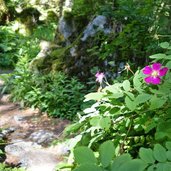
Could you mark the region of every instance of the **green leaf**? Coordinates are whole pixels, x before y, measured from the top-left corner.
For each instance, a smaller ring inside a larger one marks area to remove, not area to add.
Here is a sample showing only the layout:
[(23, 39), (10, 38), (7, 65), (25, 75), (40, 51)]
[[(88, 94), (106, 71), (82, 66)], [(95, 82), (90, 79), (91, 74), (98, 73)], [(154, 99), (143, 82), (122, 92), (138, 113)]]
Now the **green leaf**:
[(108, 130), (109, 129), (111, 125), (111, 121), (110, 117), (102, 117), (96, 116), (98, 117), (93, 117), (90, 121), (90, 125), (97, 127), (101, 127), (103, 129)]
[(108, 130), (109, 129), (111, 125), (111, 121), (110, 117), (102, 117), (100, 120), (99, 124), (101, 128), (106, 129), (104, 130)]
[(112, 98), (117, 99), (121, 97), (123, 97), (123, 93), (122, 92), (118, 92), (114, 93), (114, 91), (112, 94), (107, 96), (108, 98)]
[(74, 138), (70, 139), (70, 147), (73, 148), (76, 146), (79, 141), (81, 141), (82, 137), (82, 135), (78, 134), (80, 135), (75, 136)]
[(100, 117), (99, 116), (95, 116), (97, 117), (92, 117), (94, 118), (90, 119), (90, 125), (93, 126), (99, 126)]
[(118, 170), (119, 171), (144, 171), (144, 170), (147, 166), (147, 164), (143, 161), (140, 159), (134, 159), (132, 160), (127, 162), (122, 165)]
[(152, 166), (148, 167), (147, 171), (155, 171), (155, 165), (150, 165)]
[(166, 68), (167, 66), (170, 70), (171, 68), (171, 61), (169, 61), (168, 63), (167, 61)]
[(149, 56), (149, 58), (154, 59), (165, 59), (167, 56), (165, 54), (159, 53), (157, 54), (156, 54)]
[(146, 134), (158, 125), (157, 124), (153, 119), (153, 121), (149, 122), (151, 123), (147, 122), (145, 130), (145, 134)]
[(134, 94), (129, 92), (125, 92), (125, 93), (133, 102), (135, 99)]
[(104, 95), (104, 93), (100, 92), (96, 92), (94, 93), (90, 93), (86, 95), (85, 96), (85, 100), (84, 101), (94, 100), (98, 101), (96, 100), (101, 100)]
[(111, 85), (104, 88), (104, 91), (107, 92), (108, 92), (108, 91), (112, 93), (113, 94), (109, 94), (111, 95), (107, 97), (112, 98), (118, 98), (123, 97), (123, 93), (120, 87), (122, 86), (119, 84), (113, 84), (115, 85)]
[(64, 134), (73, 133), (79, 130), (80, 128), (83, 124), (84, 123), (78, 123), (80, 122), (76, 123), (75, 123), (68, 126), (64, 129)]
[(167, 151), (166, 154), (168, 160), (171, 161), (171, 151)]
[(136, 108), (136, 103), (133, 101), (127, 96), (126, 95), (125, 101), (126, 105), (128, 108), (129, 109), (132, 111), (134, 111)]
[(169, 163), (158, 163), (156, 166), (156, 170), (154, 171), (171, 171), (171, 164)]
[(138, 105), (142, 103), (144, 103), (148, 101), (150, 98), (151, 100), (151, 95), (147, 94), (142, 94), (138, 95), (135, 99), (135, 100), (137, 104)]
[(71, 168), (73, 167), (73, 165), (63, 162), (62, 162), (58, 163), (58, 165), (56, 167), (56, 171), (61, 171), (62, 169)]
[(92, 150), (87, 147), (78, 147), (74, 149), (74, 153), (75, 161), (79, 164), (91, 163), (95, 164), (96, 163), (96, 159)]
[(139, 89), (142, 84), (141, 80), (140, 82), (141, 74), (140, 76), (140, 71), (138, 70), (135, 74), (133, 80), (133, 84), (135, 89), (139, 88), (137, 89)]
[(160, 162), (166, 162), (167, 158), (166, 153), (166, 149), (162, 146), (160, 144), (156, 144), (154, 147), (153, 153), (156, 160)]
[(157, 109), (161, 107), (166, 103), (167, 99), (164, 99), (158, 98), (155, 96), (153, 96), (150, 101), (150, 109), (152, 110)]
[(155, 139), (158, 140), (162, 140), (168, 135), (164, 132), (159, 132), (159, 131), (155, 133)]
[(85, 163), (87, 164), (83, 164), (81, 165), (77, 168), (72, 171), (103, 171), (99, 166), (89, 163)]
[(156, 140), (159, 140), (164, 138), (167, 137), (170, 139), (171, 139), (171, 120), (166, 120), (168, 121), (162, 121), (158, 124), (157, 129), (155, 136)]
[(169, 150), (171, 150), (171, 141), (167, 141), (166, 144), (166, 148)]
[(115, 148), (112, 141), (107, 141), (105, 142), (101, 145), (99, 149), (100, 159), (101, 162), (103, 167), (106, 168), (104, 167), (108, 167), (112, 160), (115, 154)]
[(4, 154), (4, 153), (0, 148), (0, 155)]
[(167, 49), (169, 47), (169, 43), (167, 42), (162, 42), (161, 44), (160, 42), (160, 47), (165, 48), (163, 49)]
[(130, 89), (130, 81), (129, 80), (125, 80), (123, 83), (123, 87), (125, 91), (129, 91)]
[(124, 154), (120, 156), (115, 158), (113, 162), (111, 167), (111, 171), (118, 171), (119, 167), (120, 167), (126, 162), (131, 161), (131, 157), (130, 154)]
[(114, 93), (119, 91), (120, 93), (122, 84), (120, 83), (115, 83), (115, 84), (107, 86), (104, 88), (104, 91), (109, 91), (113, 93), (114, 91)]
[(140, 148), (139, 155), (141, 159), (147, 163), (153, 164), (155, 161), (153, 154), (153, 153), (152, 149), (150, 149)]

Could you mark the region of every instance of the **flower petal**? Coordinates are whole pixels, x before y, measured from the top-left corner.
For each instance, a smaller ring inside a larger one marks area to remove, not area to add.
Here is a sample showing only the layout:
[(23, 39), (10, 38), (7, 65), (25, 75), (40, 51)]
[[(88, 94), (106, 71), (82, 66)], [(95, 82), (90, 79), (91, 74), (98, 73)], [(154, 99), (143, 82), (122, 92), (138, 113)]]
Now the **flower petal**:
[(160, 69), (162, 65), (159, 63), (156, 63), (152, 64), (152, 69), (155, 70), (160, 70)]
[(98, 71), (95, 75), (95, 77), (98, 77), (100, 74)]
[(151, 84), (156, 84), (154, 85), (159, 84), (160, 84), (161, 80), (160, 77), (151, 77)]
[(151, 74), (152, 72), (152, 68), (149, 66), (148, 66), (144, 67), (145, 68), (141, 71), (145, 74)]
[(104, 76), (105, 76), (104, 73), (97, 72), (95, 76), (96, 77), (96, 81), (100, 83), (102, 83)]
[(159, 70), (159, 76), (165, 76), (168, 71), (168, 68), (166, 67)]
[(147, 84), (150, 84), (152, 79), (152, 76), (148, 76), (150, 77), (147, 77), (144, 79)]

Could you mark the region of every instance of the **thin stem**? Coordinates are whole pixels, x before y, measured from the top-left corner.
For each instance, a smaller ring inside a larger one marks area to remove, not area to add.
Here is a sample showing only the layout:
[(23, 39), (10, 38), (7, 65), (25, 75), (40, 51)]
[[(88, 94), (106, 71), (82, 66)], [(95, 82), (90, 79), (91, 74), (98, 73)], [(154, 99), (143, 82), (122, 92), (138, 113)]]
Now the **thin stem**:
[(122, 144), (121, 143), (120, 150), (120, 154), (124, 153), (124, 146), (127, 138), (132, 126), (132, 121), (129, 126), (125, 137)]

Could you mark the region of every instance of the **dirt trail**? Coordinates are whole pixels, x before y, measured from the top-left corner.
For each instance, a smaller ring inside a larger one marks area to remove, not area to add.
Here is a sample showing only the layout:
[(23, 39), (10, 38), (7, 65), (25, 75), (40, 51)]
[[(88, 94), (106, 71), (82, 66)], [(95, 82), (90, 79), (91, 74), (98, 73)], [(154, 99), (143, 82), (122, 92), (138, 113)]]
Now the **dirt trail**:
[[(9, 95), (3, 95), (0, 101), (0, 129), (9, 129), (13, 130), (7, 135), (8, 143), (7, 152), (6, 150), (7, 158), (7, 162), (11, 164), (16, 164), (21, 163), (25, 166), (28, 171), (53, 171), (56, 165), (59, 161), (59, 157), (63, 151), (61, 153), (62, 146), (57, 146), (51, 149), (51, 147), (47, 147), (48, 144), (43, 142), (45, 140), (47, 140), (47, 137), (52, 135), (54, 141), (61, 138), (61, 134), (64, 129), (69, 123), (69, 121), (56, 118), (50, 118), (45, 114), (40, 113), (39, 111), (31, 108), (22, 109), (19, 104), (10, 102)], [(34, 147), (34, 144), (32, 146), (32, 142), (33, 143), (41, 144), (41, 148)], [(0, 80), (0, 87), (3, 87), (3, 82), (4, 81)], [(37, 143), (41, 138), (42, 140), (43, 143)], [(47, 159), (49, 159), (49, 163), (46, 164)], [(43, 155), (37, 155), (41, 153)], [(36, 162), (40, 160), (42, 162)], [(37, 135), (37, 139), (35, 138)], [(9, 150), (9, 154), (7, 154), (8, 152)]]
[(19, 104), (9, 102), (9, 95), (5, 95), (1, 100), (0, 105), (0, 128), (6, 128), (13, 127), (17, 130), (8, 137), (11, 139), (23, 139), (28, 140), (29, 135), (36, 131), (41, 130), (52, 131), (56, 137), (60, 136), (63, 130), (69, 122), (69, 121), (56, 118), (48, 118), (46, 114), (42, 114), (37, 110), (31, 109), (29, 108), (25, 109), (21, 109)]

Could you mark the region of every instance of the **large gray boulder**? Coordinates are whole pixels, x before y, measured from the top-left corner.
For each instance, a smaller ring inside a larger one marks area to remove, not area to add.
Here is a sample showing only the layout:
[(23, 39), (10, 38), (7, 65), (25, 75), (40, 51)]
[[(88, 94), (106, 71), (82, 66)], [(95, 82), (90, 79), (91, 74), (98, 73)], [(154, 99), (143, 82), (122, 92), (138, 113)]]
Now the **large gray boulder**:
[(28, 171), (55, 171), (55, 168), (58, 163), (62, 160), (62, 157), (68, 153), (68, 147), (64, 144), (60, 144), (56, 146), (47, 148), (44, 148), (36, 143), (23, 141), (21, 140), (22, 141), (17, 141), (5, 147), (6, 157), (7, 157), (5, 162), (9, 164), (17, 165), (20, 164), (22, 168), (23, 167)]
[(82, 41), (86, 41), (88, 37), (92, 37), (99, 31), (101, 31), (105, 33), (106, 34), (107, 34), (111, 33), (111, 29), (107, 27), (105, 27), (107, 24), (107, 18), (105, 16), (101, 15), (100, 15), (96, 17), (88, 24), (88, 25), (84, 31), (83, 33), (83, 37), (81, 39)]

